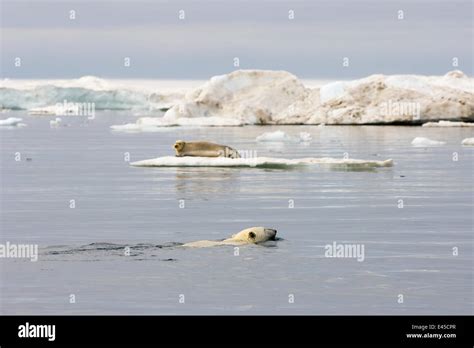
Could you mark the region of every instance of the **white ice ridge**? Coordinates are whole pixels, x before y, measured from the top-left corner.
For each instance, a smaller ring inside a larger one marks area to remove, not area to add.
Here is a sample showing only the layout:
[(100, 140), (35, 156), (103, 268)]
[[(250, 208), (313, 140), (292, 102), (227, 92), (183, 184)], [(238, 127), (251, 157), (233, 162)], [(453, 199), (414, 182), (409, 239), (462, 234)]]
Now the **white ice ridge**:
[(21, 118), (9, 117), (9, 118), (2, 120), (0, 120), (0, 126), (17, 126), (21, 124), (22, 120)]
[(474, 146), (474, 138), (467, 138), (462, 141), (462, 145), (467, 146)]
[(269, 168), (281, 168), (308, 165), (323, 165), (362, 168), (389, 167), (393, 166), (393, 160), (389, 159), (384, 161), (379, 161), (355, 159), (342, 159), (325, 157), (323, 158), (310, 158), (290, 159), (265, 157), (245, 158), (232, 159), (228, 158), (192, 157), (182, 157), (166, 156), (152, 159), (144, 160), (131, 163), (132, 166), (141, 167), (246, 167)]
[(474, 123), (466, 122), (458, 122), (446, 121), (442, 120), (438, 122), (428, 122), (423, 124), (422, 126), (425, 127), (474, 127)]
[(433, 140), (428, 138), (422, 137), (417, 137), (413, 139), (411, 143), (414, 146), (437, 146), (446, 144), (445, 142), (441, 141)]
[(298, 136), (291, 136), (280, 130), (272, 132), (266, 132), (256, 137), (256, 141), (259, 142), (311, 142), (312, 138), (310, 134), (306, 132), (300, 132)]
[(397, 75), (373, 75), (359, 80), (334, 82), (326, 84), (321, 87), (308, 88), (295, 76), (285, 71), (249, 70), (238, 70), (226, 75), (216, 76), (200, 87), (188, 93), (179, 103), (168, 110), (162, 118), (145, 121), (156, 126), (192, 124), (206, 126), (215, 125), (284, 124), (386, 124), (394, 123), (417, 124), (433, 121), (445, 120), (450, 121), (474, 121), (474, 79), (465, 75), (460, 71), (452, 71), (443, 76)]

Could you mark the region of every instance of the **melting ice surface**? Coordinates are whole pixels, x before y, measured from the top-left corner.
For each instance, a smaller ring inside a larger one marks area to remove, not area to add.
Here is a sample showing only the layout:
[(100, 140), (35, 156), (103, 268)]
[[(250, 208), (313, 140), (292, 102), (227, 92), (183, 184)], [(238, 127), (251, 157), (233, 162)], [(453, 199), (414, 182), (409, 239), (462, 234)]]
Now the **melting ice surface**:
[[(28, 127), (0, 127), (1, 146), (2, 198), (0, 242), (39, 243), (38, 262), (18, 259), (0, 259), (0, 314), (394, 314), (472, 314), (472, 199), (473, 195), (472, 172), (474, 147), (461, 145), (463, 139), (472, 138), (472, 130), (467, 127), (333, 126), (267, 126), (193, 128), (169, 127), (161, 133), (127, 133), (110, 131), (111, 124), (134, 123), (135, 118), (127, 112), (97, 112), (95, 119), (65, 116), (58, 127), (49, 127), (50, 117), (36, 117), (20, 111), (4, 113), (2, 118), (21, 117)], [(360, 170), (322, 165), (306, 165), (282, 168), (174, 167), (132, 167), (130, 162), (174, 155), (172, 145), (178, 139), (202, 139), (230, 145), (240, 150), (256, 151), (258, 157), (278, 159), (327, 158), (342, 159), (347, 152), (349, 158), (378, 161), (394, 159), (394, 166)], [(233, 246), (197, 249), (181, 248), (178, 243), (223, 239), (249, 226), (266, 226), (276, 229), (282, 239), (269, 246), (253, 245), (241, 247), (237, 256)], [(325, 247), (334, 243), (364, 244), (364, 260), (325, 257)], [(304, 131), (312, 136), (311, 144), (258, 142), (255, 138), (263, 133), (281, 131), (294, 138)], [(416, 137), (444, 140), (445, 146), (413, 147), (410, 142)], [(76, 304), (69, 304), (70, 293), (76, 294)], [(186, 304), (179, 304), (179, 294), (185, 294)], [(397, 303), (399, 293), (404, 294), (404, 304)], [(15, 152), (21, 152), (21, 161), (15, 161)], [(289, 304), (289, 294), (294, 294), (295, 302)], [(454, 152), (458, 153), (458, 161), (451, 160)], [(75, 200), (75, 209), (70, 208), (70, 200)]]

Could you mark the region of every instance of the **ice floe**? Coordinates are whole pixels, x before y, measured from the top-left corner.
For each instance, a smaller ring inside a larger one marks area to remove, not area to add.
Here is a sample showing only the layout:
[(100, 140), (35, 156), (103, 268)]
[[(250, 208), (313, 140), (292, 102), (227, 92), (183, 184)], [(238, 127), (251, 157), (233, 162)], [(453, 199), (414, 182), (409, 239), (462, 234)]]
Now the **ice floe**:
[(474, 122), (462, 122), (444, 121), (442, 120), (438, 122), (428, 122), (423, 124), (422, 126), (425, 127), (474, 127)]
[(126, 124), (109, 126), (113, 131), (120, 132), (132, 133), (139, 132), (163, 132), (167, 131), (171, 129), (171, 127), (160, 127), (153, 125), (141, 124), (130, 123)]
[(298, 136), (292, 136), (280, 130), (272, 132), (266, 132), (256, 137), (256, 142), (299, 142), (308, 143), (312, 141), (311, 134), (306, 132), (300, 132)]
[(50, 127), (59, 127), (61, 124), (62, 120), (61, 118), (57, 118), (54, 120), (50, 120)]
[(228, 158), (190, 157), (182, 157), (167, 156), (144, 160), (131, 163), (132, 166), (141, 167), (245, 167), (268, 168), (280, 168), (313, 165), (324, 165), (345, 167), (364, 168), (389, 167), (393, 166), (393, 160), (389, 159), (384, 161), (379, 161), (355, 159), (345, 159), (325, 157), (321, 158), (309, 158), (291, 159), (266, 157), (244, 158), (232, 159)]
[(462, 145), (467, 146), (474, 146), (474, 138), (467, 138), (462, 141)]
[(165, 120), (163, 118), (151, 117), (140, 117), (137, 122), (120, 125), (112, 125), (110, 128), (116, 131), (131, 131), (129, 130), (147, 132), (156, 131), (160, 131), (160, 128), (167, 127), (181, 126), (194, 127), (219, 126), (240, 126), (241, 124), (235, 120), (210, 117), (204, 117), (176, 119), (175, 121)]
[(445, 142), (441, 141), (434, 140), (424, 137), (417, 137), (413, 139), (411, 143), (414, 146), (421, 146), (419, 147), (428, 146), (438, 146), (446, 144)]
[(0, 120), (0, 126), (17, 126), (21, 125), (22, 120), (21, 118), (9, 117), (9, 118), (2, 120)]

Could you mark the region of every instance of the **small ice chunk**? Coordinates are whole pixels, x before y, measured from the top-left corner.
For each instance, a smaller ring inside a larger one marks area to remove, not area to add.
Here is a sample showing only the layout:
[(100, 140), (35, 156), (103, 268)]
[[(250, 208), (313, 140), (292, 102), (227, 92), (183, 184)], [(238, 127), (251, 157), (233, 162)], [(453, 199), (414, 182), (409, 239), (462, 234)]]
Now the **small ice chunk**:
[(462, 145), (467, 146), (474, 146), (474, 138), (467, 138), (462, 141)]
[(437, 146), (446, 144), (446, 143), (442, 141), (432, 140), (428, 138), (422, 137), (417, 137), (410, 143), (414, 146)]
[(298, 137), (286, 134), (284, 131), (278, 130), (273, 132), (266, 132), (256, 137), (256, 142), (300, 142), (307, 143), (312, 141), (311, 134), (306, 132), (300, 132)]
[(17, 126), (21, 124), (22, 119), (20, 118), (11, 117), (4, 120), (0, 120), (0, 126)]
[(59, 127), (62, 121), (62, 119), (61, 118), (57, 118), (53, 120), (50, 120), (50, 127)]
[(280, 130), (276, 130), (278, 131), (270, 132), (266, 132), (256, 137), (256, 141), (259, 142), (282, 142), (289, 141), (290, 137), (284, 132)]
[(308, 143), (312, 141), (312, 137), (310, 133), (304, 132), (300, 132), (299, 134), (300, 140), (301, 142)]

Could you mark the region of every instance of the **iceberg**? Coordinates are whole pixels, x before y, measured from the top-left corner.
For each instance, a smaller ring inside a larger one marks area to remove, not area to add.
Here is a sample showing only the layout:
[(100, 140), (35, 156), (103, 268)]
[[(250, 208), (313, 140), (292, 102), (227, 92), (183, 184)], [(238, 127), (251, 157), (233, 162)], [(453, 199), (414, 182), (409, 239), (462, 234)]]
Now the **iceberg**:
[(10, 117), (4, 120), (0, 120), (0, 126), (17, 126), (21, 124), (22, 120), (21, 118)]
[(474, 146), (474, 138), (467, 138), (463, 140), (461, 144), (465, 146)]
[[(117, 81), (107, 80), (92, 76), (85, 76), (78, 79), (64, 80), (32, 80), (28, 81), (4, 79), (0, 81), (0, 109), (29, 110), (32, 115), (60, 115), (57, 110), (57, 104), (61, 104), (66, 101), (72, 103), (87, 103), (94, 104), (96, 110), (163, 110), (168, 109), (183, 98), (189, 87), (165, 87), (167, 81), (155, 81), (151, 83), (147, 81)], [(189, 81), (185, 81), (182, 85), (190, 85)]]
[(429, 146), (437, 146), (446, 144), (445, 142), (441, 141), (432, 140), (428, 138), (422, 137), (417, 137), (410, 143), (414, 146), (424, 147)]
[(132, 166), (139, 167), (244, 167), (267, 168), (285, 168), (312, 165), (323, 165), (340, 167), (365, 168), (388, 167), (393, 166), (393, 160), (389, 159), (384, 161), (380, 161), (353, 159), (342, 159), (326, 157), (320, 158), (310, 158), (290, 159), (265, 157), (245, 158), (239, 158), (235, 159), (220, 157), (222, 158), (198, 157), (182, 157), (167, 156), (144, 160), (130, 163)]
[(348, 124), (419, 124), (441, 120), (474, 122), (474, 80), (459, 71), (452, 71), (443, 76), (399, 75), (374, 75), (354, 81), (335, 81), (319, 87), (308, 88), (295, 76), (285, 71), (247, 70), (238, 70), (226, 75), (216, 76), (200, 87), (186, 94), (184, 98), (166, 112), (156, 123), (178, 125), (190, 124), (207, 126), (212, 125), (234, 125), (319, 124), (333, 125)]
[[(351, 81), (335, 81), (309, 87), (294, 75), (285, 71), (259, 70), (238, 70), (228, 74), (215, 76), (200, 86), (197, 81), (123, 80), (107, 80), (92, 76), (68, 80), (43, 80), (29, 81), (0, 79), (0, 109), (28, 110), (35, 115), (60, 115), (56, 109), (58, 103), (70, 103), (93, 104), (96, 110), (131, 110), (158, 116), (160, 111), (166, 111), (162, 117), (153, 117), (145, 122), (156, 127), (171, 126), (194, 126), (293, 125), (319, 125), (404, 124), (421, 124), (431, 122), (444, 121), (469, 123), (474, 121), (474, 79), (457, 70), (441, 76), (403, 75), (374, 75)], [(148, 131), (149, 127), (134, 127), (138, 131)]]

